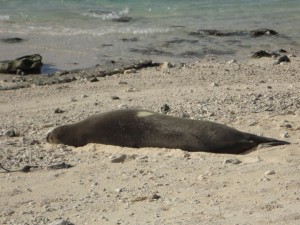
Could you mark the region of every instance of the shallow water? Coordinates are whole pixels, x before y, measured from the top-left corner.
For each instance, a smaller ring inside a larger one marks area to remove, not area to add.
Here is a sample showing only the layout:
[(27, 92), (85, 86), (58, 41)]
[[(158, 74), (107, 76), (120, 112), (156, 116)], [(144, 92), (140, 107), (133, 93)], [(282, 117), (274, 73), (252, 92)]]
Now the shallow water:
[[(232, 58), (247, 58), (251, 52), (259, 50), (299, 49), (300, 35), (298, 24), (300, 20), (300, 1), (294, 0), (266, 0), (254, 1), (242, 0), (238, 1), (206, 0), (141, 0), (84, 0), (80, 1), (76, 0), (1, 0), (0, 19), (0, 39), (11, 37), (20, 37), (26, 41), (18, 43), (6, 43), (0, 42), (0, 60), (10, 59), (29, 54), (40, 53), (46, 66), (47, 72), (62, 69), (70, 69), (87, 67), (113, 60), (133, 58), (151, 58), (156, 61), (166, 61), (177, 62), (196, 61), (207, 55), (223, 55)], [(254, 38), (249, 35), (241, 35), (221, 37), (217, 36), (189, 35), (190, 33), (202, 29), (216, 29), (229, 32), (238, 31), (248, 31), (261, 28), (268, 28), (276, 30), (280, 35)]]

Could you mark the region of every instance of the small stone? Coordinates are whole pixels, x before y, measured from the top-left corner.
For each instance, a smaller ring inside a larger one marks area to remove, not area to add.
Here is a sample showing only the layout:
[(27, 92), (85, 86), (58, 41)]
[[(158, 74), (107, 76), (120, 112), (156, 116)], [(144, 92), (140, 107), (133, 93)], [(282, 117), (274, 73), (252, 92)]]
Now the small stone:
[(58, 113), (57, 114), (65, 112), (65, 111), (59, 108), (56, 108), (54, 111), (54, 113)]
[(224, 164), (236, 164), (234, 165), (239, 164), (241, 163), (241, 161), (235, 158), (231, 158), (233, 159), (226, 159), (224, 162)]
[(289, 138), (291, 136), (287, 133), (289, 132), (286, 132), (282, 134), (281, 137), (284, 138)]
[(265, 181), (270, 181), (270, 178), (268, 178), (264, 176), (265, 177), (260, 178), (259, 182), (260, 180), (260, 182)]
[(124, 73), (125, 74), (135, 73), (138, 71), (135, 69), (127, 69), (129, 70), (125, 70)]
[(166, 104), (164, 104), (161, 108), (161, 112), (164, 114), (166, 114), (170, 111), (170, 107)]
[(118, 100), (121, 99), (117, 96), (112, 96), (111, 99), (114, 100)]
[(290, 58), (289, 60), (288, 56), (284, 55), (280, 57), (272, 64), (276, 65), (279, 64), (283, 62), (290, 62)]
[(15, 137), (16, 135), (15, 131), (11, 129), (12, 130), (8, 130), (3, 133), (3, 136), (11, 137)]
[(89, 96), (85, 94), (84, 94), (80, 97), (83, 98), (87, 98)]
[(114, 190), (116, 191), (114, 192), (120, 193), (124, 190), (122, 188), (118, 188)]
[(227, 64), (232, 64), (237, 62), (237, 60), (233, 59), (229, 61), (228, 60)]
[(4, 210), (0, 213), (4, 216), (9, 216), (15, 213), (13, 210), (9, 209), (6, 209)]
[(168, 62), (165, 62), (160, 65), (160, 69), (164, 70), (175, 67), (170, 63)]
[(118, 154), (120, 155), (115, 155), (110, 157), (111, 161), (109, 162), (114, 163), (120, 163), (124, 162), (127, 156), (124, 154)]
[(126, 88), (125, 92), (136, 92), (138, 90), (136, 89), (131, 87), (127, 89)]
[(265, 171), (265, 175), (274, 175), (275, 173), (275, 171), (274, 170), (270, 170), (266, 172)]
[(61, 219), (56, 219), (56, 220), (50, 223), (49, 225), (74, 225), (74, 224), (69, 222), (69, 221)]
[(125, 109), (129, 108), (129, 106), (125, 104), (122, 104), (118, 105), (118, 108), (121, 109)]
[(214, 82), (210, 84), (212, 85), (210, 86), (214, 87), (218, 87), (220, 85)]
[(99, 81), (96, 77), (94, 77), (88, 80), (91, 82), (98, 82)]
[(155, 193), (153, 194), (149, 197), (150, 202), (152, 200), (157, 200), (161, 198), (161, 196), (160, 196)]

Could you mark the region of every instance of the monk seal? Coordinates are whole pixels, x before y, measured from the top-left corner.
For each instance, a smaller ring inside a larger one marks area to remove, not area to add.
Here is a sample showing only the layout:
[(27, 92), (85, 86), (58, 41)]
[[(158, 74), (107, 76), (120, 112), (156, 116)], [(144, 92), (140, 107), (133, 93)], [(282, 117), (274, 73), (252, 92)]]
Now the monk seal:
[(85, 145), (89, 143), (96, 143), (136, 148), (145, 147), (177, 148), (187, 151), (199, 151), (217, 153), (223, 153), (238, 154), (243, 153), (263, 143), (267, 143), (271, 146), (289, 144), (288, 142), (278, 140), (271, 138), (259, 136), (253, 134), (242, 132), (222, 124), (206, 121), (181, 118), (157, 113), (145, 110), (130, 109), (119, 110), (97, 114), (77, 123), (61, 126), (56, 128), (49, 132), (46, 138), (49, 143), (63, 144), (77, 147)]

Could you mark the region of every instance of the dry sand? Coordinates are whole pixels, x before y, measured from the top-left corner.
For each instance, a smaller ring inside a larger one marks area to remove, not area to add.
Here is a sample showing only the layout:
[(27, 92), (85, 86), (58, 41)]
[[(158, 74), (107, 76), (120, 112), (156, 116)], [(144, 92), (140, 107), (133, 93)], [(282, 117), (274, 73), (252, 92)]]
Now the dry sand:
[[(300, 153), (299, 149), (300, 111), (300, 59), (294, 56), (291, 63), (273, 65), (271, 59), (251, 59), (247, 61), (232, 63), (219, 59), (207, 59), (200, 62), (172, 68), (151, 68), (140, 70), (135, 73), (121, 74), (100, 78), (98, 82), (78, 81), (66, 84), (42, 86), (0, 92), (0, 135), (11, 129), (16, 130), (17, 137), (0, 136), (0, 161), (3, 166), (10, 169), (21, 168), (25, 165), (49, 165), (64, 162), (74, 165), (74, 168), (57, 170), (36, 169), (28, 173), (0, 173), (0, 224), (49, 224), (60, 218), (74, 224), (229, 224), (245, 225), (250, 224), (300, 224)], [(92, 144), (79, 148), (60, 145), (51, 145), (45, 142), (45, 134), (51, 127), (78, 121), (96, 113), (120, 108), (135, 107), (147, 109), (159, 112), (162, 104), (167, 104), (171, 107), (170, 115), (220, 122), (244, 131), (290, 141), (291, 145), (262, 148), (245, 155), (212, 154), (200, 152), (188, 153), (178, 149), (166, 149), (152, 148), (134, 149), (96, 144)], [(112, 160), (121, 156), (124, 160), (116, 164)], [(241, 163), (237, 164), (231, 163), (227, 159), (238, 159)], [(62, 113), (53, 113), (58, 108), (65, 111)], [(121, 99), (112, 100), (111, 96), (117, 96)]]

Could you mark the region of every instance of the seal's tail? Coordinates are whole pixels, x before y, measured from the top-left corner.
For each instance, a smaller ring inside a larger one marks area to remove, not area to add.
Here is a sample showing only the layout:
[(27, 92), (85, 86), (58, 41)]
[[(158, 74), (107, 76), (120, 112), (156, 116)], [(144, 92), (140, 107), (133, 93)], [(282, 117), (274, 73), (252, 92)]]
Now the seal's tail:
[(262, 144), (268, 144), (266, 145), (271, 146), (286, 145), (290, 144), (290, 142), (279, 140), (272, 138), (267, 137), (259, 136), (252, 134), (248, 134), (249, 136), (249, 140), (250, 140), (256, 143), (257, 145)]

